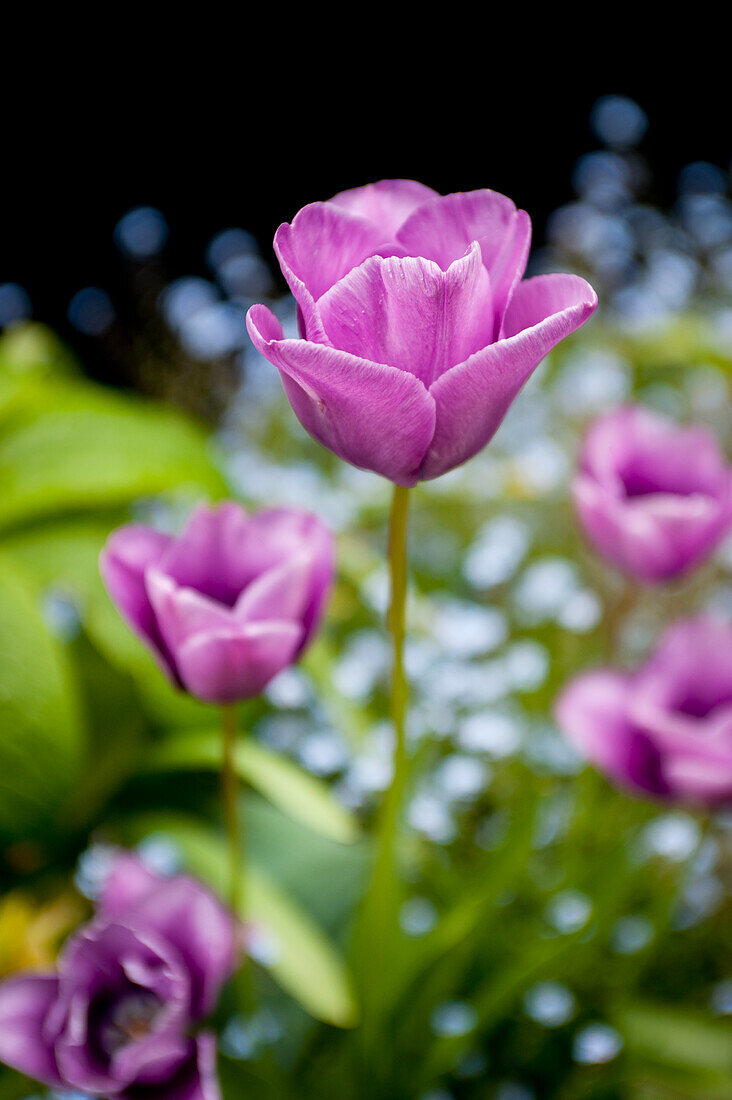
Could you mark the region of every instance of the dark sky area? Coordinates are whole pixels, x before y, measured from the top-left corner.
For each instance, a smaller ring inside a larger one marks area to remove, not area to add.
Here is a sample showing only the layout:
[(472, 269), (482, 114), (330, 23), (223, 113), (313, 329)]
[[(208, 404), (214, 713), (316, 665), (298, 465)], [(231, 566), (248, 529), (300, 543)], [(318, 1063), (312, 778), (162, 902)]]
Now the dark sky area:
[(414, 177), (443, 192), (487, 186), (506, 193), (533, 215), (536, 242), (540, 242), (546, 215), (571, 197), (571, 171), (579, 155), (599, 146), (589, 124), (591, 108), (599, 96), (617, 92), (633, 97), (647, 113), (650, 125), (640, 148), (654, 172), (649, 199), (671, 204), (679, 170), (692, 160), (709, 160), (727, 169), (731, 150), (729, 125), (720, 125), (721, 105), (712, 111), (703, 91), (651, 81), (610, 80), (600, 75), (568, 90), (540, 82), (508, 101), (496, 103), (494, 96), (468, 97), (459, 109), (410, 93), (358, 100), (340, 121), (336, 112), (300, 111), (291, 97), (286, 109), (271, 102), (251, 111), (244, 105), (190, 110), (179, 99), (149, 107), (142, 101), (103, 123), (68, 102), (50, 109), (42, 142), (30, 129), (24, 136), (33, 152), (6, 161), (0, 245), (0, 282), (18, 282), (30, 293), (35, 315), (67, 334), (66, 308), (75, 291), (90, 284), (114, 290), (122, 263), (111, 238), (116, 221), (132, 206), (149, 203), (163, 211), (171, 231), (165, 263), (172, 275), (202, 271), (204, 245), (219, 229), (238, 224), (256, 234), (268, 256), (272, 234), (281, 220), (289, 220), (300, 206), (345, 188), (384, 177)]

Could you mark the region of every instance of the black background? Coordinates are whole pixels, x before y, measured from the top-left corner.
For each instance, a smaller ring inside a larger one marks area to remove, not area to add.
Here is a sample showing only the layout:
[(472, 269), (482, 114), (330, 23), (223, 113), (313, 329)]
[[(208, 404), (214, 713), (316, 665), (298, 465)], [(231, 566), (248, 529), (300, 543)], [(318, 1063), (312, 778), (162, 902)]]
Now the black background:
[(127, 274), (111, 239), (115, 222), (133, 205), (150, 204), (162, 210), (172, 232), (163, 263), (171, 275), (204, 271), (204, 246), (216, 231), (235, 224), (254, 232), (268, 258), (274, 229), (306, 203), (372, 180), (391, 177), (414, 177), (443, 192), (487, 186), (507, 194), (533, 215), (535, 243), (541, 243), (546, 215), (572, 197), (571, 171), (579, 155), (599, 146), (588, 122), (592, 105), (600, 95), (618, 93), (632, 96), (648, 114), (649, 127), (640, 149), (653, 170), (649, 200), (671, 205), (680, 168), (693, 160), (708, 160), (727, 168), (731, 151), (729, 95), (712, 97), (708, 85), (658, 79), (648, 71), (641, 80), (595, 72), (564, 85), (540, 74), (507, 95), (489, 81), (474, 81), (464, 88), (453, 80), (424, 87), (391, 76), (380, 80), (379, 95), (368, 89), (356, 97), (343, 82), (325, 95), (321, 85), (278, 95), (277, 72), (269, 71), (266, 85), (250, 87), (233, 102), (231, 82), (213, 97), (172, 85), (165, 94), (130, 96), (114, 109), (89, 85), (77, 96), (46, 99), (43, 114), (24, 122), (19, 136), (6, 134), (0, 250), (0, 281), (18, 282), (29, 291), (35, 316), (75, 340), (65, 318), (69, 300), (80, 287), (96, 284), (113, 292)]

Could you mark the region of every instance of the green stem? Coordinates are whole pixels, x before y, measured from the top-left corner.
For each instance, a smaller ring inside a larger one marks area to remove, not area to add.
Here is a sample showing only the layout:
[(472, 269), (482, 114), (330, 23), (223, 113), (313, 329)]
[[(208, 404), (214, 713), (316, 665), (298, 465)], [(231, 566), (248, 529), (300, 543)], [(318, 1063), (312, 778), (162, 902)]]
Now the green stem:
[(604, 625), (607, 638), (608, 655), (611, 662), (622, 665), (622, 634), (626, 619), (628, 615), (639, 601), (641, 591), (639, 587), (624, 577), (620, 591), (611, 603), (606, 612)]
[[(239, 782), (234, 759), (237, 737), (237, 726), (236, 709), (232, 706), (223, 706), (222, 711), (222, 749), (221, 790), (225, 828), (228, 843), (229, 861), (228, 901), (234, 919), (236, 940), (239, 944), (240, 921), (244, 921), (246, 902), (243, 877), (244, 851), (242, 840), (242, 827), (239, 811)], [(255, 1010), (255, 996), (251, 966), (247, 964), (246, 953), (237, 947), (237, 971), (234, 978), (235, 996), (238, 1010), (244, 1017)]]
[(406, 747), (405, 724), (408, 700), (408, 688), (404, 668), (404, 650), (407, 586), (407, 527), (409, 490), (395, 485), (390, 515), (388, 555), (391, 585), (391, 600), (388, 617), (388, 625), (392, 642), (392, 677), (390, 707), (390, 714), (395, 736), (392, 783), (385, 801), (381, 833), (389, 849), (392, 862), (396, 826), (406, 781)]
[(241, 917), (242, 895), (242, 854), (241, 831), (238, 808), (238, 781), (234, 759), (237, 732), (236, 725), (236, 712), (234, 706), (223, 706), (222, 711), (222, 755), (221, 788), (224, 818), (229, 852), (229, 872), (228, 899), (231, 911)]
[(391, 584), (391, 598), (388, 620), (393, 655), (390, 703), (390, 717), (394, 728), (393, 777), (381, 807), (376, 829), (375, 858), (372, 878), (363, 903), (359, 928), (357, 963), (363, 1019), (360, 1031), (362, 1059), (359, 1074), (367, 1097), (373, 1095), (374, 1082), (380, 1070), (372, 1055), (379, 1043), (380, 1028), (391, 997), (391, 982), (398, 935), (399, 885), (397, 870), (397, 833), (407, 776), (407, 758), (405, 725), (408, 695), (404, 666), (404, 649), (407, 585), (407, 523), (409, 490), (396, 486), (394, 492), (390, 515), (388, 555)]

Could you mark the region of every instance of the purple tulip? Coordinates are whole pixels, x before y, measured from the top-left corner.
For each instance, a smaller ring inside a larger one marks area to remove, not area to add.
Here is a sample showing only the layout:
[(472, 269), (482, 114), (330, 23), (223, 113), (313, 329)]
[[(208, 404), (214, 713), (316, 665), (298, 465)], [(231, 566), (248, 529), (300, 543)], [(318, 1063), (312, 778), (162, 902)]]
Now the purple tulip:
[(716, 805), (732, 801), (732, 627), (711, 618), (697, 618), (671, 626), (648, 661), (633, 675), (604, 669), (581, 675), (565, 688), (556, 705), (557, 720), (566, 737), (614, 781), (656, 797), (704, 805)]
[(315, 439), (353, 465), (376, 471), (402, 487), (435, 478), (472, 457), (492, 438), (516, 395), (545, 354), (592, 315), (598, 301), (593, 289), (574, 275), (543, 275), (522, 282), (530, 245), (531, 220), (506, 197), (488, 190), (442, 196), (415, 181), (395, 180), (358, 188), (303, 208), (292, 222), (279, 227), (273, 244), (286, 279), (297, 301), (302, 339), (286, 339), (278, 319), (263, 305), (252, 306), (246, 322), (255, 346), (279, 369), (288, 398), (302, 424)]
[(639, 407), (624, 407), (594, 422), (586, 437), (573, 487), (574, 504), (582, 527), (596, 548), (617, 567), (644, 582), (657, 582), (680, 574), (711, 553), (732, 522), (732, 475), (712, 434), (700, 427), (680, 428), (660, 415)]
[(130, 854), (118, 854), (105, 887), (96, 918), (67, 940), (54, 974), (24, 974), (0, 983), (0, 1060), (49, 1086), (130, 1100), (145, 1095), (161, 1100), (217, 1100), (219, 1093), (215, 1063), (215, 1041), (212, 1033), (191, 1034), (197, 1023), (214, 1008), (223, 982), (234, 972), (236, 948), (232, 918), (211, 893), (189, 878), (178, 876), (166, 880), (152, 873)]
[(124, 619), (150, 648), (172, 682), (205, 702), (228, 704), (259, 694), (276, 673), (297, 659), (319, 622), (334, 571), (334, 547), (331, 533), (314, 515), (287, 509), (270, 510), (248, 517), (239, 505), (228, 502), (213, 508), (200, 506), (179, 537), (169, 537), (144, 526), (130, 525), (113, 532), (100, 558), (100, 567), (108, 592)]

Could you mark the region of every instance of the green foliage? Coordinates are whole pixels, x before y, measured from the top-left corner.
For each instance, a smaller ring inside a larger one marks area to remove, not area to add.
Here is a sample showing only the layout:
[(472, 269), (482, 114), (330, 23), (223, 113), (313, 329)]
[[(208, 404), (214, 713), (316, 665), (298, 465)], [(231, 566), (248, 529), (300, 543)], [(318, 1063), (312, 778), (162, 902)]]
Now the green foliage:
[[(117, 396), (70, 376), (70, 365), (48, 333), (31, 328), (20, 341), (14, 333), (2, 338), (10, 344), (0, 354), (0, 366), (5, 363), (6, 373), (0, 391), (0, 491), (3, 501), (0, 524), (4, 527), (60, 513), (83, 509), (108, 508), (128, 504), (142, 497), (173, 489), (194, 494), (221, 494), (225, 487), (213, 464), (209, 443), (196, 427), (179, 415), (132, 398)], [(37, 347), (32, 341), (37, 332)]]
[[(252, 927), (255, 935), (263, 935), (266, 941), (264, 964), (282, 985), (314, 1018), (343, 1027), (355, 1024), (357, 1011), (345, 966), (336, 951), (311, 919), (292, 898), (288, 897), (269, 876), (264, 867), (248, 863), (244, 868), (244, 897), (241, 915)], [(227, 882), (228, 858), (225, 842), (220, 834), (194, 820), (166, 818), (161, 821), (143, 820), (140, 835), (144, 836), (160, 828), (178, 847), (187, 866), (199, 877), (225, 895)]]
[[(682, 586), (637, 598), (625, 624), (614, 622), (626, 594), (576, 537), (564, 483), (546, 485), (529, 477), (518, 449), (499, 441), (461, 472), (415, 491), (410, 525), (409, 676), (412, 686), (407, 803), (438, 795), (449, 809), (446, 835), (432, 835), (413, 815), (398, 835), (401, 931), (384, 969), (358, 955), (354, 920), (372, 868), (374, 809), (380, 798), (377, 744), (384, 733), (388, 680), (386, 666), (360, 680), (383, 635), (382, 582), (388, 486), (338, 465), (300, 432), (284, 399), (243, 416), (247, 447), (264, 465), (304, 468), (319, 494), (350, 506), (348, 529), (339, 535), (339, 582), (324, 629), (295, 673), (293, 698), (272, 694), (241, 709), (236, 765), (243, 784), (244, 910), (260, 937), (254, 979), (259, 1006), (278, 1020), (281, 1031), (258, 1058), (220, 1057), (225, 1097), (254, 1095), (273, 1100), (420, 1100), (445, 1094), (455, 1100), (492, 1100), (501, 1085), (521, 1084), (543, 1098), (719, 1100), (732, 1094), (731, 1033), (725, 1020), (710, 1013), (710, 995), (729, 974), (729, 902), (721, 898), (700, 915), (689, 914), (689, 895), (729, 879), (729, 835), (720, 824), (683, 814), (671, 820), (691, 839), (681, 855), (649, 849), (649, 831), (670, 812), (623, 795), (567, 757), (551, 723), (551, 701), (568, 675), (609, 658), (621, 634), (620, 659), (631, 666), (666, 621), (712, 600), (729, 599), (730, 569), (723, 559)], [(215, 713), (175, 692), (115, 612), (98, 577), (97, 557), (111, 529), (134, 516), (159, 517), (174, 526), (196, 500), (230, 493), (212, 439), (186, 416), (92, 384), (52, 333), (32, 324), (0, 337), (0, 876), (8, 890), (22, 887), (40, 907), (67, 890), (79, 856), (96, 842), (159, 844), (189, 870), (221, 890), (227, 877), (216, 775), (220, 752)], [(544, 431), (569, 461), (588, 414), (566, 411), (559, 396), (564, 372), (594, 350), (617, 358), (641, 401), (672, 406), (679, 416), (709, 420), (729, 449), (727, 361), (701, 318), (686, 318), (653, 338), (620, 337), (596, 324), (548, 363), (542, 380), (520, 398), (523, 443)], [(603, 614), (583, 628), (521, 607), (520, 587), (531, 567), (548, 560), (568, 564)], [(502, 580), (482, 586), (467, 568), (488, 524), (508, 515), (525, 529), (527, 543)], [(520, 747), (505, 753), (466, 749), (460, 739), (467, 721), (496, 710), (520, 731)], [(444, 626), (459, 607), (499, 614), (507, 635), (472, 652)], [(556, 1027), (546, 1027), (528, 1011), (527, 997), (546, 981), (570, 992), (573, 1011)], [(469, 797), (446, 799), (443, 770), (455, 755), (485, 764), (483, 788)], [(614, 1027), (621, 1049), (606, 1063), (586, 1063), (576, 1056), (577, 1037), (596, 1022)], [(312, 736), (336, 734), (348, 760), (314, 776), (306, 749)], [(26, 1096), (35, 1086), (0, 1069), (0, 1100)], [(261, 490), (255, 467), (249, 482), (254, 505), (270, 503), (271, 481)], [(358, 1027), (365, 988), (370, 998), (370, 1028)], [(644, 934), (624, 947), (621, 933), (628, 921)], [(214, 1023), (224, 1031), (234, 1010), (226, 1000)], [(562, 924), (555, 913), (562, 901), (580, 914)], [(521, 648), (533, 674), (517, 673)], [(367, 778), (359, 789), (352, 778), (358, 764)], [(704, 404), (703, 377), (717, 396)]]
[(720, 1022), (710, 1020), (705, 1016), (656, 1004), (632, 1003), (619, 1012), (618, 1023), (628, 1037), (628, 1043), (632, 1052), (655, 1067), (662, 1075), (670, 1069), (675, 1073), (678, 1085), (694, 1090), (687, 1095), (712, 1096), (723, 1096), (732, 1075), (732, 1044), (729, 1027)]
[[(337, 801), (326, 786), (282, 756), (241, 737), (235, 749), (235, 766), (240, 777), (287, 814), (308, 827), (337, 842), (350, 843), (358, 837), (358, 827), (354, 819)], [(149, 768), (173, 771), (180, 769), (220, 769), (222, 756), (221, 737), (219, 730), (189, 731), (165, 740), (146, 760)]]
[(52, 825), (78, 773), (83, 756), (84, 734), (78, 703), (63, 651), (48, 633), (30, 589), (24, 579), (4, 556), (0, 556), (0, 698), (0, 837), (7, 839), (41, 834)]

